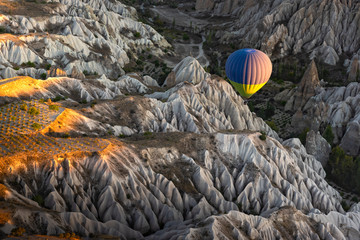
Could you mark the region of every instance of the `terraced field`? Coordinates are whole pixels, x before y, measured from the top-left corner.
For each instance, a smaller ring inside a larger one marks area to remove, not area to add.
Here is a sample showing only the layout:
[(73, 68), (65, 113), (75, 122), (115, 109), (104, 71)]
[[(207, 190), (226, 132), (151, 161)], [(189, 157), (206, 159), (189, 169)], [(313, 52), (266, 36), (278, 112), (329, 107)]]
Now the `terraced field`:
[(42, 131), (57, 119), (57, 118), (65, 109), (50, 102), (46, 103), (42, 101), (34, 100), (29, 101), (21, 101), (5, 105), (0, 108), (0, 157), (4, 157), (22, 154), (41, 154), (52, 155), (80, 151), (100, 151), (108, 146), (108, 141), (102, 139), (88, 138), (71, 138), (68, 134), (61, 138), (57, 138), (47, 135), (45, 131)]
[(0, 108), (0, 134), (11, 135), (28, 134), (36, 132), (42, 130), (58, 117), (65, 109), (57, 105), (51, 103), (47, 104), (37, 100), (33, 100), (31, 101), (25, 101), (17, 102), (5, 105)]

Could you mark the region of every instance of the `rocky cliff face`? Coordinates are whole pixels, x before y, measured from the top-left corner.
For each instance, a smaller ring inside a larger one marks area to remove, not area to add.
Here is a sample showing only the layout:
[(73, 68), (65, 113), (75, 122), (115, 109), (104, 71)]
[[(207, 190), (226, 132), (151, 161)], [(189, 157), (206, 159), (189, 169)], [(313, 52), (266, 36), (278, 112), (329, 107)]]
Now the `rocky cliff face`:
[(306, 125), (312, 129), (317, 131), (321, 125), (327, 124), (331, 125), (333, 132), (335, 136), (334, 143), (341, 145), (348, 154), (355, 156), (359, 154), (359, 149), (360, 145), (358, 141), (359, 127), (359, 113), (360, 97), (359, 93), (360, 87), (360, 83), (353, 82), (344, 87), (334, 87), (320, 90), (320, 93), (310, 98), (302, 109), (301, 114), (295, 114), (293, 117), (293, 125)]
[[(222, 223), (207, 236), (225, 234), (225, 227), (228, 223), (243, 219), (241, 224), (233, 234), (245, 227), (244, 236), (270, 234), (269, 238), (286, 236), (284, 231), (270, 228), (282, 219), (275, 216), (288, 211), (296, 213), (292, 223), (306, 235), (321, 237), (325, 231), (334, 237), (345, 236), (336, 226), (323, 224), (314, 230), (301, 224), (311, 225), (312, 218), (295, 209), (308, 213), (315, 208), (320, 209), (313, 217), (333, 211), (343, 211), (339, 202), (341, 198), (339, 194), (323, 180), (324, 172), (319, 162), (306, 153), (298, 140), (291, 140), (284, 144), (290, 148), (285, 148), (274, 139), (260, 140), (258, 133), (243, 133), (221, 134), (200, 137), (193, 134), (184, 134), (156, 135), (153, 139), (131, 140), (120, 142), (111, 139), (107, 148), (94, 154), (66, 155), (46, 161), (36, 160), (24, 170), (22, 174), (7, 174), (7, 189), (5, 200), (24, 206), (14, 212), (14, 220), (35, 232), (40, 229), (49, 234), (60, 234), (66, 227), (82, 235), (95, 234), (109, 234), (131, 239), (140, 238), (145, 234), (151, 239), (168, 239), (169, 234), (181, 235), (186, 234), (182, 229), (192, 228), (194, 220), (204, 222), (205, 230), (211, 229), (212, 221), (218, 218)], [(30, 199), (39, 194), (45, 199), (42, 207)], [(39, 210), (31, 210), (37, 207), (51, 210), (46, 213)], [(260, 222), (268, 226), (267, 230), (257, 227)], [(191, 234), (189, 239), (196, 239), (197, 234)], [(161, 146), (153, 146), (154, 142), (162, 142)], [(40, 221), (29, 221), (32, 217)], [(291, 206), (290, 210), (286, 210), (285, 206)], [(262, 216), (250, 216), (249, 213)]]
[(93, 75), (105, 75), (110, 78), (116, 78), (124, 73), (123, 68), (129, 61), (129, 57), (137, 59), (142, 50), (146, 49), (154, 55), (159, 56), (163, 55), (163, 50), (170, 46), (164, 38), (148, 25), (138, 22), (136, 10), (117, 1), (105, 1), (93, 0), (89, 1), (75, 0), (60, 0), (49, 3), (45, 2), (41, 5), (49, 5), (48, 12), (40, 17), (32, 16), (31, 12), (42, 6), (35, 5), (27, 9), (26, 15), (1, 15), (0, 26), (10, 34), (2, 34), (0, 38), (0, 74), (4, 79), (20, 75), (26, 75), (39, 78), (41, 74), (46, 73), (47, 66), (63, 67), (69, 76), (75, 66), (78, 71)]
[(336, 1), (330, 0), (320, 0), (272, 1), (260, 1), (240, 0), (236, 1), (224, 0), (197, 0), (195, 8), (199, 11), (204, 11), (216, 16), (230, 16), (234, 17), (234, 21), (230, 30), (218, 30), (216, 35), (225, 43), (242, 39), (243, 44), (258, 48), (264, 51), (275, 58), (282, 57), (291, 54), (296, 54), (305, 52), (309, 54), (310, 59), (316, 58), (321, 60), (328, 64), (333, 65), (338, 63), (341, 55), (345, 53), (351, 53), (349, 61), (354, 62), (360, 47), (360, 31), (358, 27), (360, 18), (360, 2), (343, 0)]

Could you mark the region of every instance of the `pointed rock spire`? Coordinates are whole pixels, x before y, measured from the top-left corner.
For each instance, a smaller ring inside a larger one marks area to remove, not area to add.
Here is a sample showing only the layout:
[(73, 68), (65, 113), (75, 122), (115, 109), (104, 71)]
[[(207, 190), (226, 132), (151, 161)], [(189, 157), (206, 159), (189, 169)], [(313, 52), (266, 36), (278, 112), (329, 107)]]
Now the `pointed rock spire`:
[(359, 72), (360, 74), (360, 69), (359, 65), (360, 66), (358, 58), (355, 57), (351, 64), (348, 79), (349, 82), (358, 81), (360, 80), (359, 77), (360, 79)]
[(199, 83), (208, 77), (210, 77), (210, 74), (205, 71), (201, 65), (195, 58), (189, 56), (185, 58), (181, 61), (181, 62), (176, 65), (166, 79), (163, 85), (164, 86), (170, 87), (186, 81), (190, 83), (195, 84)]
[(316, 88), (320, 86), (320, 82), (319, 80), (317, 68), (314, 60), (312, 60), (304, 74), (298, 87), (296, 91), (289, 101), (288, 102), (285, 107), (285, 110), (292, 110), (294, 111), (304, 106), (309, 99), (313, 96), (314, 96), (316, 92)]
[(72, 68), (71, 77), (74, 78), (82, 80), (85, 79), (85, 75), (78, 69), (79, 68), (75, 66)]

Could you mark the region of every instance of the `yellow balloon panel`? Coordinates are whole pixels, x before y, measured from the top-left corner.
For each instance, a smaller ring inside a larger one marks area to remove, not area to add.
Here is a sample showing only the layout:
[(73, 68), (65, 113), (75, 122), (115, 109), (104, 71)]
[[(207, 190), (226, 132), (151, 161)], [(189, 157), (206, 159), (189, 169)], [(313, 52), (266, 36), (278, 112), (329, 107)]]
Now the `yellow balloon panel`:
[(263, 87), (266, 83), (256, 84), (243, 84), (237, 83), (233, 81), (230, 80), (231, 84), (233, 85), (236, 90), (237, 91), (238, 91), (241, 96), (245, 98), (249, 98), (255, 93)]

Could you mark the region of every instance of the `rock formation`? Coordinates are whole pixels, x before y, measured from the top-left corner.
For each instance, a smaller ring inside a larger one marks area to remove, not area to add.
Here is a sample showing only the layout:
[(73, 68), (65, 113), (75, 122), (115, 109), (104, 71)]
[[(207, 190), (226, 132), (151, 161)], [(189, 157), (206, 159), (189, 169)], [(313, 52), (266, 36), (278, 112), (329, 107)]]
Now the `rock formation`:
[(194, 84), (200, 83), (200, 82), (208, 77), (210, 77), (210, 74), (206, 72), (200, 64), (195, 58), (191, 57), (186, 57), (186, 58), (182, 60), (179, 64), (176, 65), (165, 81), (163, 85), (166, 86), (171, 87), (179, 83), (187, 81), (188, 82)]
[(309, 99), (300, 112), (295, 114), (292, 119), (292, 126), (300, 126), (302, 128), (306, 126), (314, 131), (318, 131), (321, 125), (330, 125), (335, 136), (334, 140), (334, 144), (340, 144), (348, 154), (356, 156), (359, 152), (360, 143), (358, 141), (360, 113), (360, 97), (359, 93), (360, 89), (360, 83), (353, 82), (344, 87), (333, 87), (325, 89), (323, 88), (319, 89), (319, 93)]
[(216, 36), (225, 44), (233, 41), (238, 43), (240, 38), (243, 45), (258, 48), (277, 58), (292, 54), (308, 52), (310, 59), (319, 59), (324, 62), (331, 65), (335, 65), (339, 62), (340, 56), (344, 53), (350, 53), (350, 61), (360, 48), (360, 31), (358, 27), (358, 22), (360, 18), (359, 3), (355, 1), (335, 1), (330, 0), (320, 1), (299, 0), (271, 1), (262, 1), (240, 0), (235, 1), (225, 0), (196, 0), (196, 10), (206, 12), (214, 16), (228, 16), (233, 17), (233, 22), (230, 24), (231, 28), (221, 29), (216, 29)]
[(303, 76), (301, 81), (299, 85), (292, 96), (291, 97), (287, 102), (285, 106), (285, 110), (295, 111), (298, 109), (303, 107), (310, 97), (314, 96), (316, 94), (316, 90), (319, 86), (320, 88), (320, 83), (317, 70), (316, 65), (314, 60), (312, 60)]
[(67, 76), (66, 72), (62, 69), (55, 67), (51, 67), (50, 70), (47, 71), (47, 76), (50, 77), (65, 77)]
[(349, 82), (358, 81), (360, 81), (360, 63), (358, 59), (358, 58), (355, 57), (352, 61), (350, 68), (348, 79)]
[(71, 78), (80, 79), (78, 80), (83, 80), (85, 79), (85, 75), (81, 72), (79, 70), (76, 66), (74, 66), (71, 72)]
[(306, 140), (306, 152), (314, 156), (317, 160), (321, 162), (322, 166), (325, 167), (329, 158), (329, 155), (331, 151), (331, 145), (321, 136), (319, 132), (315, 132), (311, 130), (307, 133)]
[[(39, 68), (48, 64), (61, 67), (71, 76), (74, 66), (81, 72), (100, 75), (104, 74), (108, 77), (115, 79), (124, 74), (123, 68), (129, 61), (128, 54), (133, 55), (142, 49), (149, 49), (153, 55), (160, 56), (164, 54), (162, 50), (170, 47), (166, 40), (150, 26), (137, 21), (136, 10), (117, 1), (103, 0), (84, 1), (80, 0), (61, 0), (51, 3), (42, 3), (46, 6), (50, 4), (52, 8), (47, 8), (52, 14), (45, 14), (41, 18), (19, 15), (9, 16), (3, 15), (0, 26), (6, 29), (11, 29), (11, 34), (1, 34), (0, 39), (0, 73), (3, 78), (8, 78), (18, 76), (20, 72), (13, 70), (18, 66), (24, 75), (38, 78), (41, 73), (23, 71), (27, 65)], [(141, 36), (138, 38), (133, 36), (136, 32)], [(35, 9), (28, 9), (29, 13)]]

